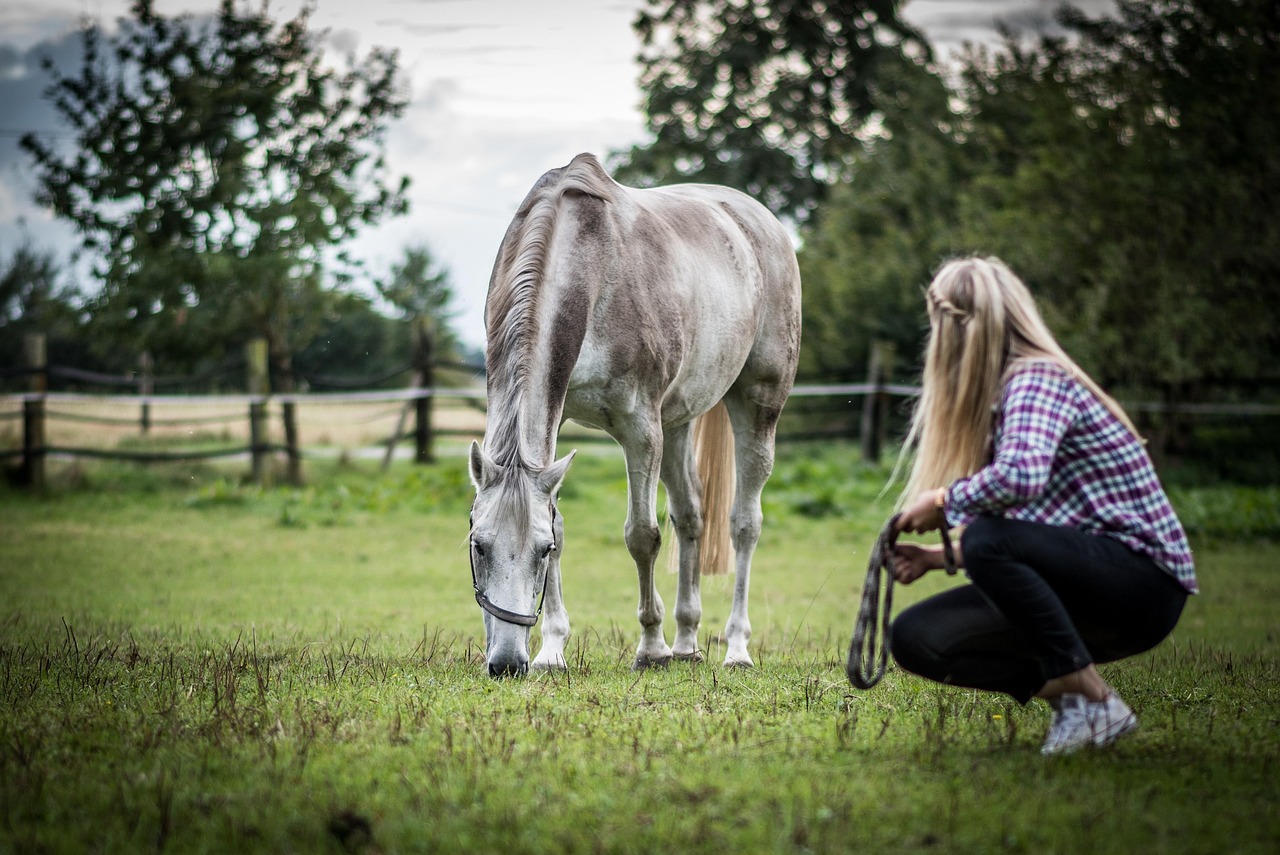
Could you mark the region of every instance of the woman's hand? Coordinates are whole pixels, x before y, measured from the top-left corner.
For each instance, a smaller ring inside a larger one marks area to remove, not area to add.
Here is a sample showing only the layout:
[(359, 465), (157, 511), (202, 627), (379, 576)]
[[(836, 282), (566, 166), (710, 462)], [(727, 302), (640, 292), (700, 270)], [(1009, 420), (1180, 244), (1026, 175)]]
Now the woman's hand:
[(942, 551), (940, 547), (929, 547), (908, 543), (899, 543), (893, 549), (893, 572), (895, 580), (902, 584), (909, 584), (922, 576), (928, 571), (942, 567)]
[(922, 493), (901, 512), (898, 524), (898, 530), (913, 533), (923, 533), (939, 529), (946, 523), (942, 510), (937, 504), (937, 499), (939, 494), (936, 490)]

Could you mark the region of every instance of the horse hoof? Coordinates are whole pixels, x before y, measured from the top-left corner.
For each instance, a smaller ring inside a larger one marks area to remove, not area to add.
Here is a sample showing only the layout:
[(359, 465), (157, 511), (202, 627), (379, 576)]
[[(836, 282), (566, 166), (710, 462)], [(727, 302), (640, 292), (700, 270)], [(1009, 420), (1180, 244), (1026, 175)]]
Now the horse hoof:
[(696, 650), (690, 653), (683, 653), (677, 652), (673, 654), (673, 658), (680, 661), (695, 664), (701, 663), (705, 661), (705, 656), (701, 650)]
[(531, 671), (535, 673), (564, 673), (568, 671), (568, 667), (563, 661), (555, 662), (535, 662), (531, 666)]
[(632, 671), (642, 671), (657, 668), (664, 668), (668, 666), (672, 659), (671, 655), (657, 657), (641, 656), (637, 656), (632, 667)]
[(739, 658), (731, 659), (726, 659), (723, 666), (730, 669), (751, 669), (755, 667), (754, 663), (749, 657), (744, 659)]

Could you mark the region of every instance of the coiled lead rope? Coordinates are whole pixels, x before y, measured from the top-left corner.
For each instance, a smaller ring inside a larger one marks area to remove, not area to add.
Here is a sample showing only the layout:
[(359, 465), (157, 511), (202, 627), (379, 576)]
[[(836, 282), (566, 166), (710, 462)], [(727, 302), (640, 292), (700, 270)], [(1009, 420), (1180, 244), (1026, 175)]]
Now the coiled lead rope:
[[(890, 652), (890, 626), (894, 580), (893, 571), (893, 552), (897, 540), (899, 515), (895, 514), (882, 528), (871, 551), (859, 609), (854, 628), (847, 659), (846, 671), (851, 684), (856, 688), (864, 690), (874, 687), (884, 676)], [(956, 573), (954, 552), (948, 529), (944, 526), (940, 531), (943, 546), (944, 566), (949, 576)], [(882, 571), (885, 579), (881, 596), (881, 581)]]

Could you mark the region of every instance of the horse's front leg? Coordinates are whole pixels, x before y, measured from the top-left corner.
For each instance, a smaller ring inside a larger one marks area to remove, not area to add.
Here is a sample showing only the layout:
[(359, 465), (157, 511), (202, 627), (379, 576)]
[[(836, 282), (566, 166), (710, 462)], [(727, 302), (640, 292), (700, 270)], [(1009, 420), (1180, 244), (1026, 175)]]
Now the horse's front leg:
[(552, 520), (552, 537), (556, 546), (547, 562), (547, 584), (544, 588), (543, 601), (543, 645), (529, 665), (535, 671), (567, 671), (568, 665), (564, 660), (564, 644), (568, 639), (568, 613), (564, 607), (564, 599), (561, 593), (561, 562), (564, 556), (564, 517), (553, 511)]
[[(564, 660), (564, 644), (568, 639), (568, 613), (564, 607), (564, 600), (561, 595), (561, 572), (559, 572), (559, 557), (561, 550), (557, 549), (547, 567), (547, 593), (543, 601), (543, 645), (530, 665), (534, 671), (566, 671), (568, 665)], [(556, 539), (558, 545), (563, 543), (563, 539), (557, 530)]]
[(640, 669), (669, 664), (673, 652), (665, 641), (663, 627), (665, 611), (663, 602), (656, 588), (654, 571), (661, 538), (655, 510), (661, 445), (660, 430), (650, 429), (643, 432), (637, 440), (624, 442), (628, 474), (628, 514), (624, 530), (625, 543), (636, 565), (639, 585), (638, 619), (641, 626), (641, 637), (633, 667)]

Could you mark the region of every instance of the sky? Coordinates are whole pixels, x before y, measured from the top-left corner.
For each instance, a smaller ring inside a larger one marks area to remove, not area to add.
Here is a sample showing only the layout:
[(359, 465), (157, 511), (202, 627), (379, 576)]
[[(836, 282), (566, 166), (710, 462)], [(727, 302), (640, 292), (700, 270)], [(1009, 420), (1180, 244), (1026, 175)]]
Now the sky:
[[(326, 31), (326, 52), (361, 56), (374, 46), (397, 48), (411, 103), (388, 135), (387, 156), (392, 176), (410, 176), (410, 213), (364, 232), (350, 248), (377, 273), (402, 259), (406, 247), (425, 245), (448, 270), (455, 293), (455, 327), (467, 345), (483, 347), (483, 299), (497, 248), (519, 201), (543, 172), (563, 165), (584, 150), (603, 156), (646, 140), (637, 82), (639, 41), (630, 28), (643, 0), (315, 0), (312, 28)], [(85, 19), (110, 28), (129, 11), (129, 0), (0, 0), (0, 265), (24, 241), (64, 258), (77, 242), (71, 228), (31, 202), (35, 187), (31, 159), (17, 147), (22, 133), (67, 134), (42, 93), (50, 81), (39, 60), (47, 55), (69, 72), (79, 67), (79, 27)], [(941, 57), (953, 54), (966, 42), (993, 42), (998, 20), (1026, 32), (1048, 29), (1057, 0), (908, 0), (903, 17), (923, 30)], [(155, 0), (158, 14), (212, 15), (218, 0)], [(269, 8), (278, 20), (288, 20), (300, 9), (301, 0), (272, 0)], [(1110, 7), (1110, 0), (1076, 0), (1075, 5), (1095, 14)]]

